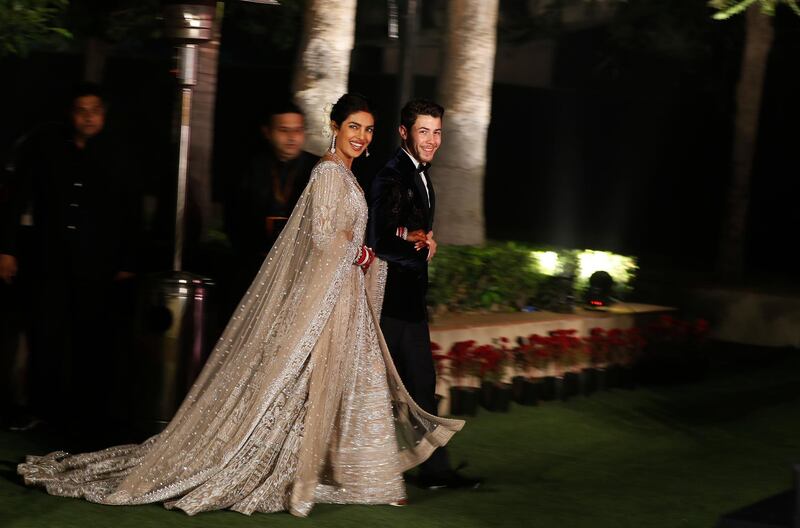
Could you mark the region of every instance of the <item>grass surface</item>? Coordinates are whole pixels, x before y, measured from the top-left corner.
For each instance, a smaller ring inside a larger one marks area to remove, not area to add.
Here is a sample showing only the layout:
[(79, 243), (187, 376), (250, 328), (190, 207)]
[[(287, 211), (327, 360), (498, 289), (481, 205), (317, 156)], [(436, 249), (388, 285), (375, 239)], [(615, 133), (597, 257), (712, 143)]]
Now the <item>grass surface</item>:
[(308, 519), (296, 519), (287, 514), (256, 514), (251, 517), (231, 512), (211, 512), (192, 517), (154, 505), (127, 507), (102, 506), (75, 499), (52, 497), (40, 490), (24, 488), (13, 471), (25, 453), (38, 453), (59, 448), (58, 439), (35, 434), (0, 433), (0, 528), (46, 527), (191, 527), (308, 526), (331, 527), (445, 527), (530, 526), (539, 528), (712, 527), (720, 515), (788, 488), (791, 483), (790, 465), (800, 460), (800, 351), (717, 350), (711, 378), (701, 383), (680, 386), (609, 391), (560, 403), (548, 403), (535, 408), (514, 406), (509, 414), (479, 413), (452, 442), (451, 459), (470, 461), (467, 473), (485, 476), (488, 483), (479, 491), (425, 491), (409, 486), (409, 507), (317, 505)]

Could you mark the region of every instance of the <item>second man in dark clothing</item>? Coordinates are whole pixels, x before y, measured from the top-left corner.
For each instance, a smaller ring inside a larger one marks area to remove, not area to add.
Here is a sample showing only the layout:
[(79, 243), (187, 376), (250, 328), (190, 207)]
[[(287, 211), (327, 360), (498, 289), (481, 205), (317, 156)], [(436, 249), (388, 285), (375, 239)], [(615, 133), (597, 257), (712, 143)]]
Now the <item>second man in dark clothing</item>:
[(235, 303), (241, 297), (255, 276), (308, 182), (309, 176), (318, 158), (302, 150), (305, 139), (305, 122), (303, 112), (289, 100), (272, 106), (264, 115), (261, 122), (261, 131), (264, 141), (263, 148), (250, 159), (227, 205), (226, 217), (227, 231), (235, 253), (237, 282), (234, 286)]

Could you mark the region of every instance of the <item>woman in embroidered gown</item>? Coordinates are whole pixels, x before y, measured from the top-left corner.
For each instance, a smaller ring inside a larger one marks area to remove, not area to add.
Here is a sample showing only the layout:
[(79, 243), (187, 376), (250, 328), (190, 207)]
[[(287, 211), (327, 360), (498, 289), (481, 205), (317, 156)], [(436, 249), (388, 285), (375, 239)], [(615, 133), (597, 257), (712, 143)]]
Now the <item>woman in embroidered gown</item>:
[(378, 261), (364, 271), (370, 252), (363, 246), (368, 204), (349, 166), (371, 142), (374, 119), (365, 98), (345, 93), (331, 111), (332, 149), (314, 168), (309, 183), (280, 236), (181, 407), (163, 432), (138, 445), (115, 446), (99, 452), (72, 455), (62, 452), (30, 457), (17, 468), (27, 484), (44, 486), (48, 493), (114, 505), (131, 505), (164, 501), (167, 508), (178, 508), (189, 514), (225, 508), (244, 513), (288, 511), (296, 515), (306, 516), (315, 502), (334, 503), (389, 504), (405, 499), (402, 472), (422, 462), (464, 425), (462, 421), (434, 417), (419, 409), (403, 387), (380, 332), (378, 322), (386, 273), (385, 263)]

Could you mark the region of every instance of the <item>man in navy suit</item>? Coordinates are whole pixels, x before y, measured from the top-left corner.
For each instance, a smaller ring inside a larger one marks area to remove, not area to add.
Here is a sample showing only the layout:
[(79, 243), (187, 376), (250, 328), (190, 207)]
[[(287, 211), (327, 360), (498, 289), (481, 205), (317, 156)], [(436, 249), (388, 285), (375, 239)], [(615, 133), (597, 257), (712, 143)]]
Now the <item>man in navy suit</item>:
[[(437, 246), (432, 232), (436, 199), (429, 173), (430, 163), (442, 142), (442, 119), (445, 111), (440, 105), (426, 100), (412, 100), (402, 108), (399, 130), (402, 144), (394, 156), (376, 176), (370, 189), (368, 240), (376, 255), (389, 263), (380, 325), (395, 365), (409, 393), (426, 412), (436, 415), (435, 386), (436, 382), (427, 317), (426, 296), (428, 285), (428, 262), (434, 257)], [(440, 447), (420, 468), (419, 483), (424, 488), (475, 488), (481, 483), (480, 479), (467, 478), (451, 468), (446, 450)]]

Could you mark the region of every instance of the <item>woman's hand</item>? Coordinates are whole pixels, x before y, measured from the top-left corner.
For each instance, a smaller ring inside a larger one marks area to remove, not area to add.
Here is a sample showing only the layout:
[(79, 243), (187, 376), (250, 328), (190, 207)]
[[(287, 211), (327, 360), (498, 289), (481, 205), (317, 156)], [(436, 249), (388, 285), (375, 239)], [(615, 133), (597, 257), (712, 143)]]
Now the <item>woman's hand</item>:
[(362, 245), (360, 249), (359, 248), (359, 253), (354, 263), (354, 264), (360, 267), (366, 273), (369, 267), (375, 259), (375, 254), (373, 250), (366, 245)]

